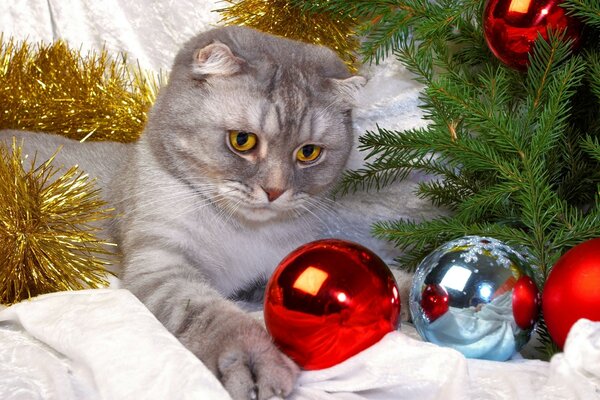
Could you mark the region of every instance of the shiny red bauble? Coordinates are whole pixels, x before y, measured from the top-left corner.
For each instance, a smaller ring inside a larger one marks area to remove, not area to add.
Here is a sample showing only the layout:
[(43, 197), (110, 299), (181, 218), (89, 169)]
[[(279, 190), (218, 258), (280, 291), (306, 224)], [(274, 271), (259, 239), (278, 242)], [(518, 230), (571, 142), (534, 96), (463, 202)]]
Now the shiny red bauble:
[(566, 37), (574, 40), (575, 44), (579, 41), (580, 35), (579, 24), (575, 19), (567, 15), (565, 9), (559, 6), (562, 0), (489, 0), (484, 11), (483, 25), (485, 38), (490, 49), (502, 62), (516, 69), (526, 69), (528, 62), (528, 56), (533, 47), (535, 41), (540, 34), (544, 39), (548, 39), (548, 29), (557, 31), (566, 29)]
[(525, 330), (532, 328), (538, 319), (541, 300), (541, 296), (537, 287), (533, 280), (528, 275), (522, 275), (516, 282), (513, 288), (512, 300), (513, 314), (516, 325)]
[(421, 299), (421, 306), (425, 315), (429, 322), (433, 322), (449, 310), (449, 295), (444, 286), (437, 284), (429, 284), (424, 287)]
[(600, 237), (582, 243), (574, 247), (564, 254), (553, 267), (545, 284), (542, 297), (542, 307), (545, 321), (551, 337), (559, 347), (563, 347), (569, 331), (575, 322), (580, 318), (584, 318), (600, 322)]
[(370, 250), (356, 243), (334, 239), (325, 239), (306, 244), (290, 253), (279, 265), (268, 282), (265, 294), (264, 315), (267, 329), (280, 349), (306, 370), (323, 369), (337, 364), (367, 348), (398, 327), (399, 322), (400, 302), (398, 290), (394, 277), (384, 262)]

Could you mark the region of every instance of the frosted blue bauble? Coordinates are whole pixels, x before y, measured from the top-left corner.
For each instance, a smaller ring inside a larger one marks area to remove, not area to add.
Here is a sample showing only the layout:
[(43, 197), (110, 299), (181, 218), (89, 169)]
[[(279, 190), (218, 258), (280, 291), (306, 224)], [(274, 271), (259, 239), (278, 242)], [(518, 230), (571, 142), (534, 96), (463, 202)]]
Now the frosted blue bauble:
[(539, 306), (539, 294), (533, 281), (528, 263), (522, 255), (507, 245), (493, 238), (473, 236), (467, 236), (449, 242), (436, 249), (421, 262), (416, 271), (412, 285), (409, 302), (413, 322), (420, 336), (425, 340), (439, 345), (456, 349), (467, 357), (501, 361), (509, 359), (528, 341), (537, 317)]

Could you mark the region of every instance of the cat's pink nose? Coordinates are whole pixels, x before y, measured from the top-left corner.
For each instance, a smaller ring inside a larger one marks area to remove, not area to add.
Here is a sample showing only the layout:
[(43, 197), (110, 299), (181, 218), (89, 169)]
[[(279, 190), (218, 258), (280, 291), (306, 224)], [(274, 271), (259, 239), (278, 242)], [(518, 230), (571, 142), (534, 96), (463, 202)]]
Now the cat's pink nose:
[(263, 189), (267, 195), (268, 201), (271, 202), (275, 201), (278, 198), (282, 195), (285, 190), (273, 188), (264, 188), (263, 186)]

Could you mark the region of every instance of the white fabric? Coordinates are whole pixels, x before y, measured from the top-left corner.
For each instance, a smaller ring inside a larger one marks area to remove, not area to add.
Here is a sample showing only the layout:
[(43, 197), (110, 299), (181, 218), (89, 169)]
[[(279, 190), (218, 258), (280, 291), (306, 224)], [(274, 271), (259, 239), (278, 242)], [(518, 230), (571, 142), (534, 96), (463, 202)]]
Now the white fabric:
[(488, 399), (542, 399), (546, 400), (591, 399), (600, 397), (600, 324), (581, 319), (573, 328), (568, 338), (564, 354), (557, 355), (549, 362), (534, 360), (516, 360), (505, 362), (467, 359), (459, 352), (413, 339), (400, 331), (388, 334), (380, 342), (346, 361), (327, 370), (304, 372), (294, 395), (293, 400), (332, 400), (336, 399), (403, 400), (425, 399), (429, 400)]
[[(144, 306), (128, 291), (105, 289), (50, 294), (17, 304), (0, 312), (0, 398), (4, 400), (43, 400), (196, 399), (225, 400), (229, 398), (214, 376), (164, 328)], [(291, 400), (327, 400), (500, 399), (541, 399), (546, 400), (593, 399), (600, 392), (600, 324), (581, 319), (573, 328), (567, 340), (565, 352), (554, 357), (549, 363), (535, 360), (516, 360), (505, 363), (467, 359), (458, 352), (414, 339), (405, 327), (384, 337), (381, 341), (355, 356), (333, 367), (324, 370), (303, 372)]]
[(80, 400), (183, 399), (228, 399), (229, 397), (214, 375), (191, 353), (182, 346), (129, 291), (104, 289), (50, 294), (17, 304), (0, 312), (0, 399)]
[[(201, 362), (180, 345), (132, 295), (123, 290), (98, 290), (53, 294), (18, 304), (0, 312), (0, 351), (0, 400), (55, 399), (66, 400), (165, 399), (227, 399), (228, 395)], [(303, 372), (292, 398), (296, 400), (364, 399), (369, 400), (398, 399), (524, 399), (596, 399), (600, 385), (600, 324), (581, 320), (573, 329), (567, 341), (565, 353), (555, 356), (550, 363), (523, 360), (503, 363), (466, 359), (456, 352), (412, 339), (406, 327), (385, 337), (380, 343), (336, 366), (322, 371)], [(94, 51), (104, 46), (112, 52), (122, 51), (149, 71), (167, 71), (178, 48), (188, 38), (217, 24), (220, 15), (212, 11), (228, 4), (214, 0), (162, 0), (142, 1), (120, 0), (0, 0), (0, 31), (7, 37), (33, 42), (63, 39), (75, 48)], [(424, 125), (418, 105), (419, 86), (402, 66), (391, 58), (378, 66), (364, 66), (359, 73), (370, 79), (362, 94), (355, 115), (356, 133), (376, 129), (376, 124), (389, 129), (406, 129)], [(420, 220), (436, 213), (429, 204), (409, 194), (420, 178), (417, 174), (394, 188), (397, 201), (393, 204), (375, 195), (365, 198), (365, 204), (349, 210), (358, 216), (357, 225), (368, 232), (368, 222), (375, 218), (406, 217)], [(353, 154), (352, 168), (362, 163), (361, 154)], [(395, 254), (379, 254), (387, 260)]]

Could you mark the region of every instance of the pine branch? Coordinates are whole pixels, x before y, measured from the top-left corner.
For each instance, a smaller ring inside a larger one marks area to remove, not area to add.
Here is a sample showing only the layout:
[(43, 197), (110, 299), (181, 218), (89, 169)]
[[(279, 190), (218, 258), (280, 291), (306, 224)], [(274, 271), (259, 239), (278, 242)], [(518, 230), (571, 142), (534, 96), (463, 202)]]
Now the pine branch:
[[(534, 127), (528, 157), (534, 160), (541, 158), (547, 159), (548, 155), (552, 155), (553, 150), (566, 130), (571, 107), (570, 99), (575, 93), (575, 89), (580, 86), (585, 65), (580, 57), (573, 57), (565, 62), (569, 53), (570, 43), (565, 43), (561, 41), (565, 34), (556, 36), (551, 33), (549, 42), (538, 40), (531, 58), (531, 65), (528, 71), (527, 82), (529, 95), (527, 101), (529, 110), (526, 125)], [(554, 161), (562, 162), (563, 158), (559, 158)], [(545, 168), (551, 172), (553, 168)], [(576, 153), (566, 154), (567, 157)], [(561, 169), (559, 165), (556, 169)]]
[(559, 147), (558, 153), (555, 151), (549, 154), (548, 159), (550, 181), (556, 188), (556, 192), (561, 199), (569, 204), (580, 207), (589, 204), (595, 200), (595, 186), (600, 179), (600, 170), (596, 170), (595, 166), (600, 162), (600, 158), (593, 162), (594, 152), (593, 139), (588, 135), (588, 140), (592, 140), (591, 147), (587, 149), (585, 148), (586, 144), (579, 132), (571, 132), (571, 129), (567, 129)]
[[(373, 225), (372, 232), (375, 237), (389, 240), (395, 244), (403, 255), (397, 257), (397, 262), (403, 268), (413, 272), (422, 258), (447, 241), (467, 235), (474, 235), (491, 236), (510, 244), (517, 245), (526, 238), (523, 231), (506, 226), (487, 224), (469, 224), (452, 217), (441, 217), (436, 219), (419, 223), (404, 219), (393, 221), (378, 222)], [(418, 251), (419, 257), (410, 256)]]
[(566, 0), (560, 5), (569, 11), (569, 14), (573, 15), (586, 24), (596, 28), (600, 28), (600, 0)]
[(429, 137), (425, 129), (414, 129), (400, 133), (377, 127), (377, 132), (369, 131), (359, 138), (359, 150), (370, 149), (365, 160), (376, 159), (376, 162), (368, 162), (361, 168), (355, 171), (349, 171), (345, 172), (336, 193), (345, 194), (352, 191), (361, 190), (380, 189), (405, 176), (409, 172), (416, 160), (422, 160), (426, 158), (430, 151), (425, 145)]
[(408, 32), (408, 22), (425, 12), (424, 2), (420, 0), (377, 0), (373, 1), (367, 0), (350, 1), (334, 0), (327, 1), (315, 0), (302, 1), (298, 0), (292, 0), (292, 4), (301, 7), (304, 11), (313, 13), (326, 12), (334, 13), (360, 21), (357, 28), (359, 35), (366, 38), (361, 49), (365, 63), (374, 61), (377, 63), (397, 49), (398, 43)]
[[(510, 118), (498, 118), (500, 111), (482, 108), (481, 96), (484, 90), (470, 91), (464, 86), (448, 79), (441, 78), (432, 82), (426, 90), (427, 95), (444, 105), (450, 115), (468, 125), (467, 134), (474, 131), (481, 132), (486, 132), (486, 138), (497, 144), (508, 145), (501, 150), (518, 153), (522, 150), (522, 144), (515, 140)], [(498, 148), (492, 148), (482, 144), (480, 136), (471, 141), (473, 148), (482, 157), (472, 161), (480, 161), (483, 168), (486, 164), (491, 168), (501, 168), (499, 160), (502, 158)], [(494, 92), (494, 88), (485, 88), (489, 91)], [(503, 171), (509, 175), (511, 171)], [(502, 138), (502, 140), (495, 140), (495, 138)]]
[(404, 64), (409, 71), (415, 74), (415, 80), (418, 82), (426, 85), (431, 83), (433, 79), (433, 59), (430, 53), (422, 51), (411, 37), (402, 37), (399, 42), (397, 48), (394, 52), (395, 57)]
[(561, 350), (553, 341), (548, 331), (543, 315), (540, 315), (535, 330), (538, 336), (540, 345), (535, 348), (541, 356), (540, 359), (545, 361), (549, 361), (553, 355), (561, 351)]
[(473, 195), (473, 193), (460, 184), (456, 184), (450, 180), (447, 179), (442, 181), (436, 180), (421, 182), (418, 185), (417, 194), (420, 198), (427, 199), (434, 205), (440, 207), (446, 207), (453, 210), (467, 197)]
[(556, 32), (550, 31), (548, 43), (539, 33), (533, 51), (529, 57), (530, 64), (527, 71), (527, 77), (526, 81), (528, 93), (533, 97), (533, 101), (530, 107), (530, 116), (535, 114), (538, 105), (545, 101), (542, 97), (545, 93), (546, 84), (552, 73), (562, 62), (568, 59), (573, 41), (563, 42), (566, 32)]
[(480, 176), (471, 176), (458, 168), (454, 168), (436, 158), (428, 164), (422, 166), (421, 170), (438, 177), (428, 181), (423, 181), (419, 183), (417, 193), (419, 197), (430, 200), (434, 205), (447, 207), (453, 210), (457, 209), (461, 202), (475, 194), (481, 182)]
[(600, 139), (597, 137), (593, 137), (587, 136), (582, 143), (582, 145), (583, 149), (592, 157), (599, 162), (600, 162)]
[(506, 212), (506, 208), (511, 207), (511, 198), (522, 189), (522, 185), (511, 182), (501, 182), (480, 190), (471, 196), (463, 198), (461, 203), (457, 206), (457, 217), (463, 220), (475, 222), (482, 220), (489, 220), (502, 215)]
[(549, 232), (561, 210), (555, 194), (551, 191), (546, 179), (544, 170), (538, 165), (532, 165), (525, 162), (523, 175), (525, 181), (524, 190), (517, 197), (518, 201), (522, 208), (521, 215), (522, 222), (530, 236), (524, 243), (529, 247), (543, 276), (546, 277), (549, 267), (549, 256), (547, 252), (547, 244)]
[(600, 208), (598, 208), (600, 193), (597, 193), (595, 204), (593, 208), (585, 212), (580, 209), (573, 207), (565, 207), (565, 212), (559, 216), (561, 223), (557, 228), (553, 237), (551, 247), (552, 251), (557, 257), (563, 254), (570, 248), (582, 242), (597, 237), (600, 230)]
[(597, 100), (600, 100), (600, 52), (590, 52), (585, 53), (586, 63), (589, 68), (586, 76), (588, 81), (590, 85), (590, 89), (595, 96)]
[(362, 168), (355, 171), (345, 171), (342, 176), (340, 183), (334, 192), (335, 195), (344, 195), (350, 192), (354, 192), (360, 190), (368, 191), (374, 189), (378, 191), (390, 184), (407, 176), (410, 171), (409, 165), (402, 166), (397, 163), (388, 163), (380, 162), (376, 164), (367, 164)]
[(380, 16), (375, 24), (364, 24), (359, 27), (358, 32), (366, 38), (361, 47), (361, 53), (363, 57), (363, 62), (368, 63), (374, 62), (377, 64), (389, 55), (399, 49), (399, 43), (408, 33), (406, 25), (414, 16), (411, 10), (395, 12), (390, 10)]

